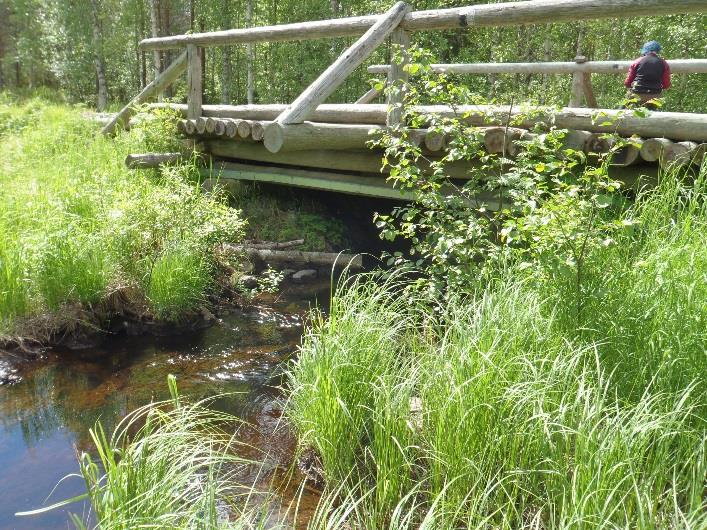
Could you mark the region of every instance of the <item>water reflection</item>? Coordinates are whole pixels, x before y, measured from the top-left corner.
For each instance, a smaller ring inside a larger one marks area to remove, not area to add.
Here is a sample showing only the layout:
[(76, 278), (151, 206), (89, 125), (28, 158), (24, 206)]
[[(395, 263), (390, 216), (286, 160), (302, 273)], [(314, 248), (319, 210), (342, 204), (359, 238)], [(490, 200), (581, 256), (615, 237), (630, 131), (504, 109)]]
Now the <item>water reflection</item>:
[[(59, 511), (28, 518), (15, 518), (14, 512), (41, 506), (60, 478), (77, 470), (75, 452), (92, 449), (88, 429), (99, 420), (109, 429), (128, 412), (149, 402), (167, 398), (166, 376), (170, 373), (176, 375), (182, 393), (195, 399), (229, 392), (234, 394), (214, 401), (215, 406), (245, 419), (248, 423), (238, 437), (254, 449), (248, 456), (265, 463), (245, 472), (244, 480), (259, 479), (264, 486), (290, 466), (295, 440), (281, 420), (280, 365), (293, 354), (300, 339), (305, 311), (314, 298), (328, 299), (328, 285), (319, 285), (317, 291), (293, 291), (252, 312), (231, 314), (211, 328), (183, 335), (164, 337), (116, 337), (97, 348), (80, 352), (52, 352), (46, 360), (23, 367), (20, 383), (0, 386), (0, 528), (17, 530), (67, 528), (67, 514)], [(62, 483), (48, 502), (56, 501), (82, 492), (82, 482), (76, 477)], [(84, 508), (75, 505), (71, 511), (81, 513)]]

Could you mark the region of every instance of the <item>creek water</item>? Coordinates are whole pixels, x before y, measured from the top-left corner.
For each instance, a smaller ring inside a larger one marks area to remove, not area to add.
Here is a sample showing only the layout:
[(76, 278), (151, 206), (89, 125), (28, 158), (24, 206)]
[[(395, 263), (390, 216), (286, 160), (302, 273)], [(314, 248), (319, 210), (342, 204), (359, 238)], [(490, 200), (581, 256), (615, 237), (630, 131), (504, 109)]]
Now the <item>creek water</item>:
[[(248, 457), (258, 461), (241, 480), (273, 488), (274, 476), (291, 466), (296, 443), (294, 436), (281, 419), (285, 397), (280, 389), (283, 363), (291, 357), (300, 341), (306, 312), (315, 302), (328, 303), (329, 284), (322, 283), (303, 288), (288, 287), (275, 299), (252, 310), (224, 315), (215, 325), (198, 331), (161, 337), (151, 336), (132, 337), (121, 335), (107, 338), (101, 346), (79, 351), (50, 351), (42, 360), (23, 364), (15, 375), (19, 380), (13, 384), (0, 386), (0, 530), (65, 529), (70, 526), (67, 513), (86, 514), (89, 506), (80, 503), (40, 515), (17, 518), (14, 512), (38, 508), (76, 495), (84, 491), (82, 479), (75, 477), (59, 482), (67, 475), (78, 471), (76, 452), (93, 450), (88, 430), (99, 420), (108, 432), (126, 413), (150, 402), (168, 397), (167, 374), (175, 374), (181, 394), (194, 399), (226, 393), (235, 393), (214, 402), (213, 406), (242, 418), (248, 425), (239, 432), (239, 440), (253, 448)], [(278, 488), (265, 516), (274, 522), (283, 517), (284, 508), (297, 496), (300, 522), (317, 503), (317, 491), (295, 487), (302, 477), (296, 477), (289, 488)]]

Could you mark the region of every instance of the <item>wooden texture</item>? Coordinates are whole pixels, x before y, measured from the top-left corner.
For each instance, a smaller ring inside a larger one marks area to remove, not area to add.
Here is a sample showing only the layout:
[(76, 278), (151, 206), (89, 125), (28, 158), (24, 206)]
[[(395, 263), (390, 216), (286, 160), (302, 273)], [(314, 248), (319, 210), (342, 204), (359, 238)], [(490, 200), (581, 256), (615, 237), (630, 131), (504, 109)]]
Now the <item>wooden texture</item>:
[(515, 142), (522, 139), (529, 132), (524, 130), (510, 127), (491, 127), (484, 130), (484, 147), (489, 153), (504, 154), (508, 156), (516, 156), (521, 149)]
[[(303, 168), (309, 168), (328, 169), (353, 173), (381, 174), (390, 172), (390, 166), (382, 167), (383, 152), (370, 150), (338, 150), (314, 149), (303, 151), (281, 151), (275, 154), (268, 151), (263, 144), (236, 142), (217, 139), (210, 139), (205, 141), (204, 150), (215, 157), (248, 161), (278, 165), (299, 166)], [(445, 163), (445, 171), (452, 179), (468, 179), (473, 162), (460, 161)], [(420, 159), (419, 164), (423, 171), (429, 171), (429, 162), (439, 160), (436, 156), (427, 156)]]
[(594, 91), (591, 78), (591, 73), (583, 73), (583, 82), (582, 86), (583, 88), (583, 93), (588, 107), (593, 108), (598, 108), (598, 103)]
[(263, 140), (265, 131), (265, 127), (271, 123), (269, 122), (252, 121), (250, 125), (251, 129), (251, 137), (254, 141), (258, 142)]
[(130, 154), (125, 157), (125, 165), (130, 169), (134, 169), (155, 168), (164, 165), (173, 164), (183, 159), (183, 155), (180, 153), (174, 152), (176, 153), (150, 153)]
[(632, 139), (630, 145), (627, 145), (621, 148), (616, 152), (611, 161), (611, 164), (617, 166), (628, 166), (640, 161), (640, 149), (643, 143), (643, 139)]
[(612, 138), (607, 138), (605, 133), (592, 133), (589, 138), (586, 144), (585, 149), (586, 153), (595, 153), (599, 154), (608, 152), (610, 150), (614, 143)]
[(644, 139), (640, 152), (642, 159), (649, 162), (659, 161), (664, 155), (665, 149), (674, 143), (672, 141), (664, 138), (650, 138), (645, 140)]
[(298, 124), (309, 118), (313, 110), (335, 91), (358, 66), (362, 64), (393, 31), (399, 24), (402, 19), (411, 9), (409, 5), (404, 2), (398, 2), (363, 35), (343, 53), (308, 87), (295, 100), (288, 109), (275, 120), (283, 125)]
[(362, 268), (362, 256), (339, 253), (311, 252), (292, 250), (258, 249), (245, 248), (244, 251), (249, 257), (254, 258), (267, 264), (280, 265), (290, 264), (298, 267), (305, 268), (331, 267), (335, 265), (342, 268), (347, 266), (353, 270), (358, 270)]
[[(441, 73), (467, 74), (562, 74), (585, 73), (616, 74), (625, 74), (632, 61), (589, 61), (584, 63), (570, 62), (539, 62), (517, 63), (468, 63), (446, 64), (432, 64), (431, 67), (434, 72)], [(700, 73), (707, 73), (707, 59), (669, 59), (671, 73), (677, 74)], [(390, 69), (390, 65), (375, 65), (368, 67), (368, 73), (379, 74), (386, 74)]]
[(443, 150), (446, 146), (447, 140), (444, 134), (438, 131), (431, 130), (426, 133), (424, 137), (424, 144), (425, 148), (432, 152), (437, 152)]
[(380, 96), (382, 93), (382, 91), (377, 89), (378, 88), (373, 87), (360, 97), (355, 103), (358, 104), (365, 104), (370, 103)]
[[(624, 18), (644, 16), (655, 16), (685, 13), (698, 13), (707, 11), (707, 2), (703, 0), (529, 0), (525, 1), (485, 4), (463, 7), (412, 12), (406, 15), (401, 24), (404, 29), (411, 31), (455, 29), (482, 26), (502, 26), (560, 22), (608, 18)], [(204, 47), (240, 44), (240, 43), (290, 41), (353, 36), (362, 34), (380, 20), (380, 14), (337, 19), (200, 33), (146, 39), (140, 42), (141, 49), (146, 50), (178, 48), (185, 46), (189, 43)]]
[(692, 163), (693, 156), (698, 146), (695, 142), (685, 141), (683, 142), (676, 142), (666, 146), (664, 156), (662, 163), (673, 166), (683, 166)]
[(402, 105), (404, 101), (406, 84), (409, 77), (405, 66), (408, 62), (408, 49), (410, 45), (410, 33), (404, 29), (398, 28), (392, 32), (391, 39), (391, 45), (398, 48), (393, 52), (396, 54), (401, 54), (401, 60), (392, 62), (387, 81), (388, 87), (388, 94), (386, 100), (388, 107), (388, 112), (386, 123), (389, 127), (400, 126), (402, 123), (403, 109)]
[(178, 78), (187, 69), (187, 56), (186, 52), (180, 55), (170, 66), (150, 83), (124, 107), (119, 111), (113, 119), (102, 128), (101, 133), (108, 135), (113, 134), (118, 126), (124, 127), (128, 125), (130, 118), (135, 113), (135, 107), (144, 103), (160, 94)]
[(237, 126), (237, 120), (231, 119), (225, 119), (226, 123), (226, 131), (225, 135), (230, 138), (234, 138), (238, 135)]
[(295, 151), (311, 149), (314, 147), (324, 149), (363, 149), (372, 138), (371, 133), (384, 129), (380, 126), (366, 125), (356, 125), (330, 124), (306, 122), (301, 124), (284, 125), (274, 121), (266, 127), (263, 140), (266, 148), (274, 153), (284, 150)]
[(405, 200), (414, 200), (414, 194), (394, 189), (381, 178), (373, 178), (365, 176), (350, 175), (321, 171), (305, 170), (289, 168), (266, 167), (249, 164), (231, 163), (218, 163), (213, 170), (205, 169), (201, 171), (202, 175), (208, 177), (216, 177), (220, 179), (231, 179), (261, 182), (266, 182), (304, 188), (324, 190), (354, 195)]
[(202, 76), (202, 61), (198, 46), (193, 44), (188, 44), (187, 49), (188, 66), (187, 73), (187, 118), (192, 119), (199, 118), (202, 114), (203, 83)]
[[(648, 112), (647, 117), (637, 117), (623, 110), (603, 109), (562, 108), (553, 115), (533, 112), (534, 108), (524, 108), (486, 105), (460, 106), (455, 109), (442, 105), (427, 105), (413, 108), (417, 112), (434, 113), (444, 117), (452, 117), (469, 114), (465, 121), (470, 125), (478, 126), (499, 125), (508, 121), (509, 111), (512, 119), (532, 113), (515, 126), (522, 128), (532, 128), (536, 125), (553, 122), (559, 128), (582, 130), (593, 132), (616, 132), (621, 135), (630, 136), (635, 135), (647, 138), (665, 137), (677, 140), (688, 140), (707, 143), (707, 114), (666, 112)], [(319, 106), (312, 116), (313, 122), (385, 125), (388, 108), (383, 104), (326, 104)], [(204, 105), (204, 116), (273, 120), (285, 106), (280, 105), (230, 106)], [(186, 109), (182, 105), (167, 105), (178, 110)]]

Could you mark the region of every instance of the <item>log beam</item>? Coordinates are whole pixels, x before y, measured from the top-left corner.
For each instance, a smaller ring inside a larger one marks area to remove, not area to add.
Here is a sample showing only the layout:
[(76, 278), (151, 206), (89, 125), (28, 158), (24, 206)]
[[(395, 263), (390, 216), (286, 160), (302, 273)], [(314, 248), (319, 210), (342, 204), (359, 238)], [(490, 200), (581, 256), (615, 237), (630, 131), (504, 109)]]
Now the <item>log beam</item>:
[[(634, 135), (646, 138), (667, 138), (700, 142), (707, 142), (707, 114), (667, 112), (648, 112), (646, 117), (637, 117), (624, 110), (605, 109), (563, 108), (556, 111), (548, 109), (546, 115), (530, 111), (543, 109), (537, 107), (533, 108), (483, 105), (460, 106), (453, 109), (443, 105), (427, 105), (412, 108), (415, 112), (436, 114), (445, 117), (469, 116), (464, 120), (471, 126), (490, 126), (505, 123), (509, 118), (514, 119), (522, 115), (532, 114), (514, 126), (530, 129), (537, 124), (548, 124), (552, 121), (556, 127), (566, 129), (585, 130), (598, 133), (615, 132), (628, 137)], [(325, 104), (318, 107), (313, 114), (312, 121), (319, 123), (385, 125), (388, 107), (383, 104)], [(286, 105), (246, 105), (238, 106), (204, 105), (204, 116), (239, 118), (248, 118), (254, 120), (274, 120)], [(160, 104), (165, 106), (186, 112), (184, 105)]]
[(301, 124), (283, 125), (276, 121), (265, 127), (263, 142), (268, 151), (276, 153), (282, 150), (295, 151), (307, 150), (312, 148), (333, 149), (364, 149), (368, 141), (372, 139), (371, 134), (384, 129), (383, 127), (371, 125), (346, 125), (334, 123), (329, 124), (306, 122)]
[(106, 135), (113, 134), (118, 126), (124, 127), (128, 125), (130, 118), (135, 112), (135, 107), (144, 103), (160, 94), (178, 78), (187, 68), (187, 54), (185, 52), (175, 59), (170, 66), (150, 83), (124, 107), (123, 107), (109, 123), (104, 126), (101, 132)]
[[(481, 4), (472, 6), (412, 12), (406, 15), (401, 24), (407, 31), (427, 31), (492, 26), (504, 26), (562, 22), (608, 18), (628, 18), (706, 12), (707, 8), (706, 0), (527, 0), (527, 1)], [(380, 15), (367, 16), (239, 29), (152, 38), (141, 41), (140, 48), (146, 50), (181, 48), (190, 43), (203, 47), (259, 42), (296, 41), (361, 35), (381, 19)]]
[(310, 117), (311, 113), (345, 81), (348, 76), (372, 54), (397, 27), (405, 15), (410, 12), (411, 7), (404, 2), (398, 2), (374, 24), (371, 28), (343, 53), (308, 87), (295, 100), (290, 107), (275, 120), (283, 125), (300, 124)]
[(364, 94), (357, 100), (356, 100), (355, 104), (367, 104), (373, 101), (383, 93), (379, 90), (377, 88), (373, 87)]
[(155, 168), (164, 165), (174, 164), (184, 159), (184, 154), (176, 152), (174, 153), (150, 153), (130, 154), (125, 157), (125, 166), (130, 169), (136, 169)]
[[(467, 63), (431, 64), (432, 71), (438, 73), (461, 74), (572, 74), (577, 73), (622, 74), (626, 73), (632, 61), (588, 61), (583, 63), (571, 62), (539, 62), (517, 63)], [(707, 73), (707, 59), (670, 59), (671, 74)], [(369, 73), (376, 74), (387, 74), (390, 69), (390, 65), (374, 65), (367, 68)]]

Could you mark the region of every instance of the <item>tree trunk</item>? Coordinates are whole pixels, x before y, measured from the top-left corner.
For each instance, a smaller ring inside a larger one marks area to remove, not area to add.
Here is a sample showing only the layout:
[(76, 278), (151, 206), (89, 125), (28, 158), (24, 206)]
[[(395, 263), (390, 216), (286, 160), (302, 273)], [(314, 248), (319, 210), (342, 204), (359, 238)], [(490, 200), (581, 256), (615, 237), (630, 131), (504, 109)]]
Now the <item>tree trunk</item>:
[[(160, 37), (160, 0), (150, 0), (150, 11), (151, 33), (153, 37)], [(156, 79), (162, 71), (162, 53), (158, 50), (153, 50), (153, 79)], [(158, 101), (162, 101), (163, 96), (159, 93), (158, 97)]]
[[(253, 104), (255, 99), (254, 66), (254, 47), (253, 43), (248, 43), (246, 46), (247, 60), (247, 104)], [(247, 0), (246, 8), (245, 23), (246, 27), (250, 27), (252, 25), (253, 13), (253, 0)]]
[[(221, 84), (221, 103), (226, 104), (231, 104), (232, 68), (232, 49), (227, 46), (222, 48), (222, 61)], [(231, 29), (232, 24), (231, 13), (231, 4), (230, 0), (222, 0), (222, 29)]]
[(93, 35), (94, 61), (95, 62), (97, 86), (97, 100), (96, 107), (98, 112), (102, 112), (107, 107), (108, 96), (105, 72), (105, 62), (103, 46), (103, 31), (101, 17), (101, 7), (100, 0), (92, 0), (91, 5), (92, 9)]
[[(143, 89), (147, 84), (147, 73), (146, 56), (146, 52), (142, 50), (139, 50), (139, 60), (141, 71), (140, 84), (140, 88)], [(142, 1), (138, 1), (139, 17), (139, 33), (142, 38), (145, 34), (145, 15)]]

